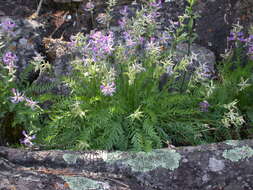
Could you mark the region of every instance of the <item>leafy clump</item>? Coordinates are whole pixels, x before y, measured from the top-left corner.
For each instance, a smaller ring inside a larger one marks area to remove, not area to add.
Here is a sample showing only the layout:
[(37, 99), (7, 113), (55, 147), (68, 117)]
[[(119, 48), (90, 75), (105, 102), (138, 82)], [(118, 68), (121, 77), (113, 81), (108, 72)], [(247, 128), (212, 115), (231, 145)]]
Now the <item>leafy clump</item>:
[[(68, 47), (71, 60), (72, 72), (67, 76), (62, 76), (61, 81), (69, 90), (69, 95), (57, 97), (47, 92), (51, 87), (36, 86), (36, 84), (15, 86), (15, 96), (10, 101), (12, 85), (17, 84), (6, 78), (1, 84), (4, 93), (0, 97), (5, 101), (5, 105), (18, 106), (22, 109), (29, 109), (29, 115), (22, 114), (28, 119), (23, 126), (30, 132), (36, 132), (36, 143), (47, 148), (88, 149), (129, 150), (143, 150), (148, 151), (154, 148), (161, 148), (171, 143), (175, 145), (194, 145), (231, 139), (242, 139), (253, 133), (249, 128), (252, 124), (253, 107), (252, 102), (253, 84), (252, 71), (253, 65), (251, 59), (252, 36), (242, 36), (239, 29), (235, 27), (230, 37), (231, 48), (225, 56), (224, 61), (219, 64), (217, 74), (213, 73), (205, 64), (197, 66), (197, 55), (192, 53), (192, 44), (196, 37), (193, 23), (198, 16), (193, 10), (196, 0), (188, 0), (188, 5), (184, 14), (180, 17), (178, 22), (170, 20), (171, 26), (160, 32), (159, 10), (162, 6), (161, 1), (154, 1), (146, 2), (141, 10), (137, 10), (135, 18), (131, 18), (126, 6), (120, 11), (121, 17), (119, 22), (120, 30), (116, 32), (110, 31), (110, 23), (112, 19), (112, 12), (116, 5), (116, 1), (110, 1), (104, 14), (95, 19), (102, 24), (104, 29), (92, 31), (86, 35), (79, 33), (71, 38)], [(48, 66), (44, 60), (36, 58), (32, 64), (31, 68), (42, 73), (48, 72)], [(186, 44), (187, 50), (182, 58), (177, 60), (177, 46), (181, 44)], [(51, 100), (53, 105), (49, 108), (42, 110), (36, 101)], [(92, 22), (96, 22), (93, 16), (94, 5), (90, 1), (85, 10), (92, 14)], [(17, 61), (13, 54), (7, 54), (3, 59)], [(22, 98), (24, 93), (35, 95), (33, 99)], [(4, 72), (14, 73), (8, 67)], [(22, 123), (19, 119), (15, 117), (15, 122)], [(2, 107), (5, 112), (11, 108)], [(48, 119), (40, 119), (44, 115)]]

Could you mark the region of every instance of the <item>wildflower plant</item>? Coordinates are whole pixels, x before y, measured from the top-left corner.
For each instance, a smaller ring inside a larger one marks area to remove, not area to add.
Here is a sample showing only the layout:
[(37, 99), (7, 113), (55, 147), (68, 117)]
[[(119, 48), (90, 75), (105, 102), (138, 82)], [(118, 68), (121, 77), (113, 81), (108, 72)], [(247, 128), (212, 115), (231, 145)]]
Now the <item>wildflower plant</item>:
[[(0, 51), (0, 116), (1, 124), (0, 122), (1, 137), (3, 140), (5, 135), (11, 131), (15, 131), (17, 126), (30, 131), (31, 130), (39, 129), (38, 124), (39, 126), (39, 115), (43, 112), (39, 105), (37, 101), (32, 100), (32, 98), (26, 95), (24, 91), (18, 89), (22, 85), (22, 81), (17, 77), (16, 73), (18, 66), (17, 64), (19, 59), (15, 52), (8, 51), (4, 51), (5, 49), (5, 42), (3, 42)], [(7, 143), (6, 141), (1, 143)]]
[[(124, 7), (120, 12), (121, 17), (119, 21), (120, 31), (112, 32), (108, 26), (106, 30), (94, 30), (85, 35), (80, 33), (72, 37), (69, 45), (70, 51), (83, 56), (78, 58), (74, 57), (71, 63), (73, 67), (72, 76), (63, 76), (62, 80), (71, 89), (70, 96), (54, 104), (48, 112), (50, 119), (47, 124), (37, 136), (40, 141), (52, 147), (59, 145), (74, 149), (93, 149), (148, 150), (163, 147), (167, 141), (184, 144), (198, 144), (212, 142), (219, 138), (213, 133), (221, 134), (226, 129), (228, 134), (230, 129), (223, 127), (227, 111), (223, 105), (232, 101), (226, 101), (221, 105), (213, 99), (219, 88), (210, 78), (208, 68), (201, 68), (201, 75), (197, 69), (195, 75), (205, 79), (205, 81), (194, 78), (186, 83), (187, 68), (195, 61), (197, 55), (191, 54), (191, 45), (196, 37), (193, 24), (197, 16), (193, 11), (194, 0), (190, 0), (185, 14), (180, 18), (179, 23), (171, 23), (171, 28), (161, 32), (159, 28), (159, 10), (163, 3), (159, 0), (146, 3), (141, 10), (137, 10), (135, 18), (128, 18), (128, 7)], [(178, 64), (173, 60), (177, 44), (185, 41), (188, 45), (187, 55)], [(111, 12), (115, 5), (115, 1), (110, 1), (107, 13)], [(159, 88), (161, 79), (165, 75), (165, 86)], [(174, 30), (175, 34), (170, 31)], [(183, 73), (183, 77), (179, 78)]]
[[(93, 30), (88, 34), (79, 33), (71, 38), (68, 47), (72, 57), (71, 65), (73, 69), (70, 75), (61, 77), (62, 82), (69, 87), (69, 95), (57, 99), (48, 93), (40, 97), (32, 96), (31, 89), (22, 86), (17, 80), (15, 75), (18, 58), (14, 52), (3, 52), (1, 65), (4, 69), (0, 71), (3, 79), (0, 84), (4, 92), (0, 96), (3, 109), (17, 114), (13, 125), (20, 123), (24, 125), (27, 132), (23, 132), (24, 138), (20, 141), (27, 146), (33, 146), (33, 140), (50, 148), (89, 149), (129, 150), (149, 150), (166, 146), (167, 142), (171, 142), (175, 145), (193, 145), (219, 141), (234, 138), (241, 138), (241, 131), (248, 121), (253, 122), (253, 111), (248, 99), (253, 100), (248, 94), (252, 94), (252, 61), (248, 60), (247, 64), (241, 65), (241, 58), (231, 59), (236, 53), (220, 64), (219, 71), (221, 75), (219, 80), (214, 80), (211, 72), (205, 64), (196, 69), (192, 69), (199, 56), (191, 52), (191, 46), (197, 36), (194, 30), (194, 23), (198, 15), (192, 11), (197, 0), (188, 0), (188, 5), (184, 14), (180, 17), (178, 22), (170, 21), (170, 25), (167, 29), (162, 31), (159, 21), (160, 15), (159, 11), (163, 5), (161, 0), (146, 1), (141, 9), (137, 10), (134, 19), (129, 16), (129, 7), (125, 6), (120, 12), (119, 31), (115, 32), (110, 29), (110, 23), (113, 17), (112, 13), (117, 3), (115, 0), (110, 0), (105, 13), (101, 13), (96, 20), (107, 27), (102, 30)], [(252, 36), (244, 37), (240, 30), (232, 32), (229, 38), (231, 42), (238, 43), (232, 48), (248, 48), (247, 55), (251, 55)], [(38, 54), (31, 63), (33, 69), (41, 73), (49, 71), (50, 65)], [(182, 59), (177, 60), (177, 46), (182, 43), (186, 43), (187, 51)], [(53, 102), (52, 106), (46, 110), (42, 110), (39, 105), (41, 100), (47, 100), (51, 97)], [(85, 11), (90, 11), (93, 16), (94, 4), (90, 0), (85, 7)], [(43, 128), (38, 122), (41, 115), (45, 115), (49, 118), (43, 121)], [(32, 134), (36, 132), (36, 139)], [(0, 117), (6, 116), (3, 113)]]

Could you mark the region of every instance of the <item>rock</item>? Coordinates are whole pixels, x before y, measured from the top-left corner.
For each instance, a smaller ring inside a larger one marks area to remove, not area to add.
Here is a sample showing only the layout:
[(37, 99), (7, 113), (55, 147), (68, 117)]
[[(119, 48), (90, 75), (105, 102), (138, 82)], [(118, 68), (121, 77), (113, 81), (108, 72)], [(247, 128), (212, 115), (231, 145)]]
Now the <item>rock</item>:
[(82, 152), (51, 150), (26, 150), (0, 147), (0, 189), (9, 188), (14, 188), (22, 190), (27, 189), (31, 190), (36, 189), (62, 189), (81, 190), (86, 188), (118, 190), (125, 189), (137, 190), (142, 189), (149, 190), (153, 189), (166, 190), (198, 189), (205, 190), (223, 189), (230, 190), (248, 190), (253, 188), (253, 170), (252, 166), (253, 158), (253, 140), (246, 140), (242, 141), (233, 141), (232, 145), (229, 140), (221, 143), (191, 147), (182, 147), (170, 149), (159, 149), (148, 152), (128, 152), (86, 151)]
[[(23, 71), (29, 64), (32, 59), (36, 54), (37, 53), (41, 51), (42, 46), (41, 41), (42, 41), (43, 25), (33, 20), (25, 19), (13, 19), (9, 17), (0, 17), (0, 23), (2, 23), (2, 27), (0, 27), (0, 33), (3, 34), (5, 45), (4, 52), (2, 53), (7, 53), (5, 52), (10, 51), (15, 54), (16, 54), (18, 58), (17, 67), (17, 74), (19, 77), (19, 74), (23, 72)], [(16, 26), (12, 29), (8, 31), (5, 30), (3, 26), (5, 21), (8, 21), (13, 22)]]
[[(251, 16), (253, 13), (253, 1), (249, 0), (243, 0), (245, 1), (237, 0), (215, 0), (211, 1), (205, 0), (199, 0), (195, 7), (194, 6), (194, 11), (200, 15), (200, 17), (195, 24), (196, 28), (196, 32), (198, 35), (197, 43), (213, 51), (218, 58), (220, 54), (224, 52), (227, 47), (227, 36), (228, 36), (233, 24), (237, 24), (238, 22), (245, 27), (245, 30), (249, 29), (249, 27), (253, 22), (253, 17)], [(182, 0), (175, 0), (163, 2), (163, 7), (160, 11), (161, 14), (160, 21), (163, 27), (166, 27), (170, 25), (169, 19), (174, 21), (178, 20), (178, 16), (183, 15), (186, 5), (186, 1)], [(116, 7), (113, 13), (115, 16), (112, 23), (113, 26), (117, 26), (120, 15), (118, 11), (123, 8), (124, 5), (128, 5), (133, 11), (140, 7), (140, 2), (136, 5), (130, 5), (134, 1), (128, 0), (124, 1), (120, 1)], [(94, 17), (96, 17), (99, 13), (104, 12), (104, 8), (106, 7), (105, 1), (98, 0), (94, 2), (96, 6)], [(81, 20), (86, 19), (88, 23), (89, 13), (85, 17), (80, 15)], [(80, 12), (84, 12), (81, 4), (80, 6)], [(94, 27), (99, 27), (96, 23)], [(83, 4), (84, 4), (88, 1), (84, 1)]]

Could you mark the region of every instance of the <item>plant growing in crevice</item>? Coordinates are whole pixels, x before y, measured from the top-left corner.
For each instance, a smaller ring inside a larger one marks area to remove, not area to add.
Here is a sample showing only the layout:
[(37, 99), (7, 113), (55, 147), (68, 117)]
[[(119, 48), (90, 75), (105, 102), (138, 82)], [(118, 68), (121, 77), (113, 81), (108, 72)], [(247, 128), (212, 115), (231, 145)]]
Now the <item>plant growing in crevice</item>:
[(0, 96), (1, 103), (0, 104), (0, 113), (1, 111), (0, 117), (2, 121), (0, 124), (1, 138), (4, 141), (0, 143), (18, 143), (21, 132), (23, 129), (32, 130), (38, 129), (39, 124), (38, 119), (43, 110), (38, 106), (37, 102), (32, 100), (30, 97), (26, 97), (24, 93), (20, 92), (17, 88), (22, 81), (17, 81), (16, 75), (16, 70), (17, 66), (16, 63), (18, 60), (17, 56), (12, 52), (7, 52), (3, 53), (3, 47), (0, 51)]

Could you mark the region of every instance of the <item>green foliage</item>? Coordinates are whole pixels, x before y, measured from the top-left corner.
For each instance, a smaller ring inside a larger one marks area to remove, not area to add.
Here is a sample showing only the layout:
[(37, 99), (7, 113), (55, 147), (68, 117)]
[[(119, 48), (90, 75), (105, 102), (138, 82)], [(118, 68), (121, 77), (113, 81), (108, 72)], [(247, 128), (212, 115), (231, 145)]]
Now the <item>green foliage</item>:
[[(20, 86), (23, 81), (17, 81), (15, 74), (15, 69), (12, 73), (2, 61), (2, 52), (1, 50), (0, 61), (0, 117), (0, 121), (1, 119), (0, 125), (1, 137), (0, 139), (4, 139), (10, 143), (18, 143), (16, 138), (21, 136), (21, 130), (27, 130), (31, 131), (39, 128), (40, 123), (38, 119), (41, 113), (42, 113), (42, 109), (38, 106), (36, 106), (36, 109), (31, 109), (24, 100), (19, 103), (12, 103), (10, 98), (14, 96), (12, 92), (15, 88), (17, 93), (18, 86)], [(33, 96), (29, 96), (30, 99)], [(5, 139), (8, 137), (10, 139)], [(5, 141), (1, 143), (6, 143)]]
[[(177, 145), (195, 145), (231, 139), (240, 139), (252, 135), (253, 111), (253, 87), (252, 62), (243, 56), (245, 51), (245, 46), (236, 41), (235, 49), (218, 67), (219, 78), (215, 80), (202, 77), (199, 68), (187, 78), (187, 66), (193, 63), (193, 56), (191, 52), (191, 46), (196, 37), (194, 30), (194, 21), (198, 17), (193, 11), (194, 0), (188, 0), (189, 4), (184, 15), (179, 18), (179, 26), (166, 30), (173, 38), (169, 46), (162, 53), (160, 45), (154, 39), (158, 36), (157, 27), (159, 25), (153, 17), (160, 6), (147, 4), (144, 9), (137, 11), (136, 17), (126, 21), (124, 30), (132, 41), (137, 44), (132, 46), (126, 43), (127, 39), (115, 44), (110, 31), (92, 31), (90, 35), (77, 34), (73, 39), (74, 46), (71, 50), (75, 53), (84, 55), (82, 59), (76, 58), (70, 62), (73, 69), (70, 75), (61, 77), (61, 82), (40, 85), (27, 82), (28, 74), (34, 70), (39, 72), (40, 77), (42, 73), (50, 72), (50, 65), (41, 59), (36, 58), (19, 77), (19, 81), (5, 69), (0, 70), (0, 102), (0, 118), (6, 118), (6, 113), (13, 113), (11, 125), (22, 125), (26, 129), (37, 133), (36, 143), (47, 148), (55, 148), (81, 150), (90, 149), (125, 150), (142, 150), (149, 151), (154, 148), (161, 148), (170, 143)], [(49, 100), (53, 103), (50, 108), (43, 110), (38, 106), (35, 110), (28, 108), (24, 103), (14, 104), (10, 102), (12, 88), (19, 89), (28, 96), (34, 98), (42, 103)], [(188, 45), (188, 50), (185, 57), (177, 63), (173, 61), (176, 45), (185, 41)], [(59, 84), (65, 84), (69, 89), (69, 96), (56, 96), (49, 92)], [(108, 29), (116, 1), (111, 0), (106, 12), (108, 18), (106, 24)], [(164, 84), (160, 88), (161, 76), (165, 76)], [(142, 40), (146, 40), (146, 44), (138, 44)]]
[[(61, 144), (62, 148), (83, 149), (134, 150), (143, 150), (148, 151), (154, 148), (161, 148), (168, 142), (178, 145), (195, 145), (235, 138), (241, 138), (241, 132), (246, 120), (252, 119), (252, 111), (247, 99), (252, 88), (248, 83), (252, 83), (252, 79), (247, 80), (250, 76), (252, 65), (250, 61), (242, 67), (240, 57), (234, 61), (228, 60), (221, 64), (219, 70), (222, 80), (204, 80), (199, 78), (199, 73), (193, 74), (189, 82), (185, 85), (185, 77), (178, 81), (178, 76), (182, 72), (186, 74), (186, 67), (192, 60), (190, 47), (195, 37), (193, 22), (198, 16), (191, 10), (195, 2), (189, 0), (189, 4), (184, 15), (180, 19), (180, 26), (176, 30), (170, 51), (161, 53), (156, 47), (145, 51), (137, 57), (134, 51), (126, 56), (126, 48), (121, 45), (115, 45), (113, 54), (100, 60), (94, 61), (92, 55), (86, 54), (85, 67), (82, 60), (73, 60), (72, 65), (74, 69), (73, 74), (62, 79), (67, 86), (71, 88), (71, 95), (54, 104), (48, 112), (50, 119), (38, 135), (39, 143), (45, 144), (50, 147), (56, 147)], [(136, 39), (141, 36), (149, 39), (154, 33), (156, 24), (143, 15), (152, 13), (152, 7), (140, 10), (136, 14), (136, 18), (127, 22), (126, 29)], [(180, 63), (174, 64), (171, 58), (173, 54), (175, 46), (182, 41), (188, 42), (188, 57), (183, 58)], [(159, 77), (170, 67), (172, 72), (164, 88), (158, 90)], [(116, 84), (116, 92), (108, 96), (101, 91), (101, 85), (113, 82)], [(78, 34), (75, 38), (76, 48), (85, 47), (89, 37)], [(199, 109), (199, 103), (205, 100), (210, 104), (207, 111)], [(175, 89), (168, 93), (168, 89)]]

